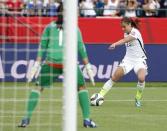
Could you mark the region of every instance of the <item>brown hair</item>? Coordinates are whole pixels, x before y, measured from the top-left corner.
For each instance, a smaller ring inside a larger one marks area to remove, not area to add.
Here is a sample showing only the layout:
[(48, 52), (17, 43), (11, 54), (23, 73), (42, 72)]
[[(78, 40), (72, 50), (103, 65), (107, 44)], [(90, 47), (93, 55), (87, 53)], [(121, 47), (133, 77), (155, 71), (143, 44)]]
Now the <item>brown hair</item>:
[(56, 23), (59, 25), (62, 25), (63, 23), (63, 3), (62, 2), (58, 3), (60, 4), (58, 7), (57, 11), (58, 15), (57, 13), (57, 19)]
[(139, 29), (139, 25), (140, 21), (136, 18), (124, 17), (123, 19), (122, 17), (121, 23), (124, 23), (131, 24), (132, 27)]

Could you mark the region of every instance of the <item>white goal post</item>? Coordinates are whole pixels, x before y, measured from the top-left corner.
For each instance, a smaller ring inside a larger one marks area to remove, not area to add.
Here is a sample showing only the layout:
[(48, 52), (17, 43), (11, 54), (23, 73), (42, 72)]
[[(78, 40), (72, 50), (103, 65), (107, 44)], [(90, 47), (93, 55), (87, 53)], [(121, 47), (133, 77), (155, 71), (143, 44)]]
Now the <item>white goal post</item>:
[(64, 86), (63, 105), (63, 131), (72, 131), (77, 131), (77, 115), (76, 117), (77, 111), (77, 25), (78, 27), (77, 16), (78, 16), (77, 9), (78, 1), (76, 0), (65, 0), (64, 3), (64, 25), (65, 45), (64, 54), (65, 52), (64, 59)]

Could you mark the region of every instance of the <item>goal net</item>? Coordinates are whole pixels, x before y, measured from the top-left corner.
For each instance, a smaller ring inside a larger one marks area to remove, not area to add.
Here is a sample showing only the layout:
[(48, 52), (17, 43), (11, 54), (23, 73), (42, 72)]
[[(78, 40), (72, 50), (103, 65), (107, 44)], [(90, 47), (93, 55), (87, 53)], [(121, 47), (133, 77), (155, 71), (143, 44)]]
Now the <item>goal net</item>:
[[(35, 61), (37, 54), (38, 47), (42, 33), (47, 24), (48, 24), (52, 21), (56, 20), (56, 15), (47, 13), (45, 8), (42, 8), (36, 12), (37, 11), (32, 10), (25, 10), (20, 13), (6, 12), (2, 12), (1, 8), (0, 27), (0, 131), (15, 131), (22, 130), (17, 127), (21, 122), (25, 115), (30, 92), (35, 88), (35, 79), (30, 83), (26, 82), (30, 71)], [(63, 111), (62, 110), (63, 104), (62, 106), (63, 101), (62, 97), (63, 95), (61, 82), (63, 77), (59, 75), (58, 80), (59, 82), (54, 83), (49, 89), (45, 89), (43, 93), (41, 93), (40, 98), (38, 102), (38, 106), (34, 110), (30, 123), (30, 127), (23, 130), (30, 131), (49, 131), (62, 130), (63, 123), (62, 118)], [(68, 131), (65, 127), (63, 131)], [(64, 113), (69, 113), (68, 111)]]

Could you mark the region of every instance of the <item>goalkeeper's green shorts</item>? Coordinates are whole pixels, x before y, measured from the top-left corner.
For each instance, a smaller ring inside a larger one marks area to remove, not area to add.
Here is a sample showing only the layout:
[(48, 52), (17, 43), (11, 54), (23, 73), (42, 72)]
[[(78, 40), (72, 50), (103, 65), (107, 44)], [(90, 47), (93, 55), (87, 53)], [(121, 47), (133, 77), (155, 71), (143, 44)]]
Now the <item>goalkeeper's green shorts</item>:
[[(61, 67), (54, 67), (47, 64), (43, 64), (41, 67), (41, 70), (36, 82), (36, 84), (44, 88), (49, 88), (56, 79), (58, 79), (58, 75), (59, 76), (63, 74), (63, 68)], [(85, 84), (85, 82), (82, 71), (81, 70), (78, 65), (77, 67), (77, 81), (78, 87), (86, 85)]]

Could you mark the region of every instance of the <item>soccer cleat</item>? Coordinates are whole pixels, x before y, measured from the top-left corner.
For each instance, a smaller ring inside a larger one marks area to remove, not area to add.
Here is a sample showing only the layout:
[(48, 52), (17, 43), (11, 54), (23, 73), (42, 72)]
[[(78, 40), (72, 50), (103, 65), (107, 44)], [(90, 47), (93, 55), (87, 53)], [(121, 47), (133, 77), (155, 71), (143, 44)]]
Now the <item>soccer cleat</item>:
[(135, 103), (136, 107), (141, 107), (141, 103), (140, 100), (139, 100), (135, 98)]
[(138, 90), (137, 91), (135, 99), (135, 103), (136, 107), (141, 107), (141, 103), (142, 95), (142, 91)]
[(24, 128), (27, 127), (30, 123), (30, 119), (28, 118), (24, 118), (23, 120), (22, 118), (21, 124), (17, 126), (20, 127)]
[(134, 97), (138, 100), (141, 100), (142, 98), (142, 91), (138, 90), (137, 89), (136, 97)]
[(97, 127), (94, 121), (90, 120), (84, 120), (83, 125), (84, 127), (89, 128), (96, 128)]

